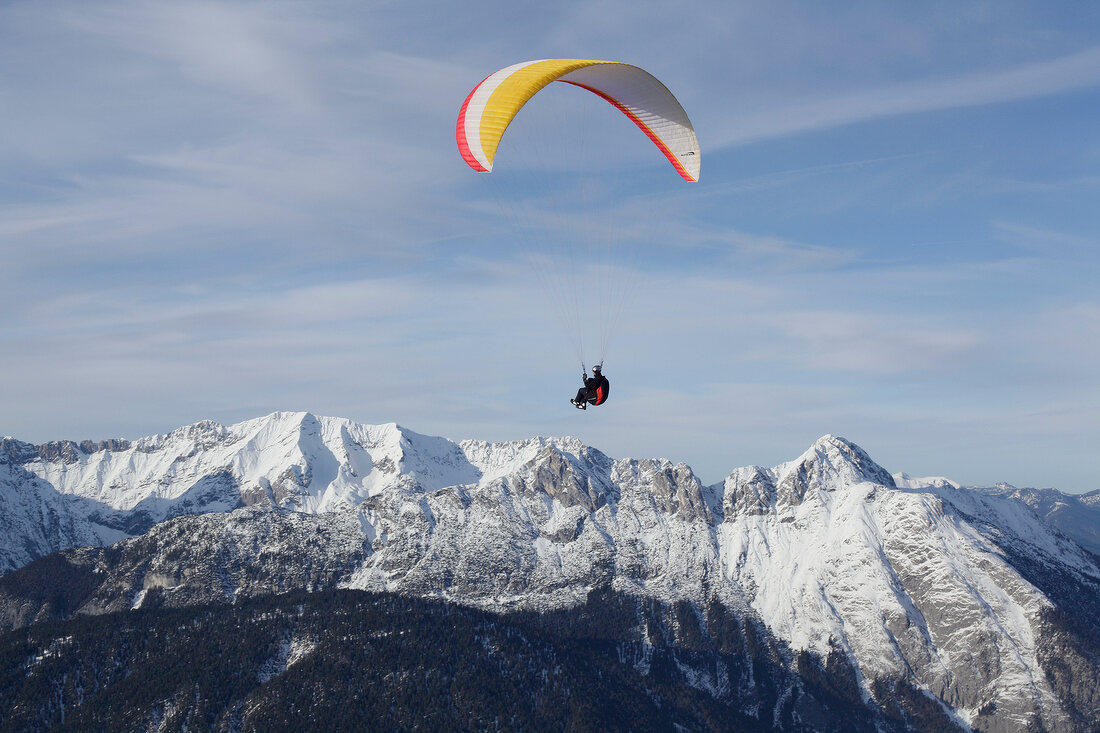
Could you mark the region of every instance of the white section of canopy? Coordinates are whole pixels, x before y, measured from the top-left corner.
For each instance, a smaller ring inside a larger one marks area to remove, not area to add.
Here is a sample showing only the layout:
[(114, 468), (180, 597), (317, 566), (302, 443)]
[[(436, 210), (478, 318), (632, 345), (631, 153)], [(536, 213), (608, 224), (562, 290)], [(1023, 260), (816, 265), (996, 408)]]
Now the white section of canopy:
[(514, 64), (492, 74), (481, 83), (471, 96), (466, 106), (464, 123), (465, 139), (471, 153), (487, 171), (491, 171), (493, 165), (482, 148), (480, 129), (482, 116), (491, 96), (501, 83), (515, 72), (540, 61), (536, 60)]
[(674, 165), (679, 162), (694, 181), (699, 178), (701, 157), (697, 139), (687, 114), (671, 92), (657, 78), (637, 67), (621, 64), (597, 64), (572, 71), (560, 77), (559, 81), (575, 83), (596, 90), (620, 105), (654, 138), (655, 143), (663, 144)]

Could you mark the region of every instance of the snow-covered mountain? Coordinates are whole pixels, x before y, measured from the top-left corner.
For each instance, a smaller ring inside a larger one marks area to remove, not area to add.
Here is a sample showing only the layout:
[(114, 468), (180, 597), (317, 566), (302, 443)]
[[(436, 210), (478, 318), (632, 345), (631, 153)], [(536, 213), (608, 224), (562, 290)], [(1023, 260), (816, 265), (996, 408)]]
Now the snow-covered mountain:
[(1100, 490), (1078, 495), (1071, 495), (1052, 488), (1018, 488), (1004, 482), (993, 486), (964, 487), (945, 477), (914, 478), (904, 473), (896, 473), (893, 477), (898, 488), (921, 489), (935, 488), (944, 489), (966, 489), (971, 492), (1015, 500), (1026, 505), (1046, 523), (1094, 554), (1100, 556)]
[[(570, 438), (489, 443), (426, 437), (392, 424), (372, 426), (302, 413), (279, 413), (231, 426), (206, 422), (130, 443), (29, 445), (9, 438), (0, 443), (0, 507), (5, 521), (0, 566), (11, 570), (48, 551), (120, 541), (108, 549), (72, 550), (51, 563), (79, 581), (62, 603), (65, 613), (219, 601), (294, 589), (357, 588), (443, 598), (492, 610), (570, 608), (599, 588), (695, 609), (704, 634), (716, 605), (742, 619), (742, 635), (757, 621), (783, 645), (770, 653), (793, 670), (803, 654), (849, 668), (859, 697), (871, 708), (937, 706), (946, 720), (984, 730), (1087, 730), (1100, 724), (1100, 668), (1089, 627), (1100, 621), (1100, 566), (1082, 546), (1100, 527), (1078, 512), (1072, 525), (1050, 521), (1074, 497), (1005, 487), (974, 491), (948, 481), (893, 477), (855, 444), (826, 435), (795, 460), (777, 466), (737, 468), (723, 483), (704, 487), (688, 466), (661, 460), (613, 459)], [(9, 628), (60, 613), (58, 601), (24, 590), (31, 565), (0, 582), (0, 617)], [(754, 709), (752, 664), (742, 669), (693, 670), (695, 685), (713, 695), (745, 698), (748, 714), (783, 725), (779, 712)], [(916, 692), (901, 703), (902, 688)]]

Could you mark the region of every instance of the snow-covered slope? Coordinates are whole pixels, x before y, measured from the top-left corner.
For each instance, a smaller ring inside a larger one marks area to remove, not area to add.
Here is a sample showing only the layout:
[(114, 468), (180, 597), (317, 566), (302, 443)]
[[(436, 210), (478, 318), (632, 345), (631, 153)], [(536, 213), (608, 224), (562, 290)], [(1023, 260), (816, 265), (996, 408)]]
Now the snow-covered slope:
[(6, 454), (0, 445), (0, 573), (17, 568), (58, 549), (76, 546), (110, 544), (127, 536), (125, 532), (100, 525), (88, 518), (95, 510), (61, 494), (50, 484), (24, 469), (19, 463), (5, 459)]
[(914, 489), (967, 489), (967, 493), (988, 495), (993, 497), (1009, 499), (1026, 506), (1045, 523), (1096, 555), (1100, 556), (1100, 490), (1075, 496), (1050, 488), (1019, 488), (1003, 483), (993, 486), (965, 487), (944, 477), (914, 478), (901, 472), (893, 476), (898, 487)]
[[(372, 426), (302, 413), (279, 413), (227, 427), (207, 422), (130, 443), (31, 446), (7, 439), (0, 450), (0, 488), (12, 512), (3, 556), (12, 567), (51, 547), (109, 541), (183, 514), (207, 514), (156, 525), (147, 535), (116, 544), (111, 555), (71, 553), (70, 564), (95, 569), (90, 590), (77, 604), (85, 613), (143, 605), (153, 592), (161, 603), (205, 602), (297, 588), (350, 587), (445, 598), (492, 609), (564, 607), (581, 602), (593, 588), (605, 588), (697, 609), (701, 620), (713, 603), (760, 622), (789, 648), (783, 662), (794, 667), (800, 651), (851, 665), (859, 692), (869, 704), (886, 705), (898, 683), (923, 692), (961, 726), (1014, 731), (1034, 724), (1050, 730), (1079, 730), (1078, 719), (1100, 721), (1087, 692), (1099, 685), (1097, 667), (1059, 611), (1100, 618), (1100, 572), (1094, 558), (1052, 526), (1027, 498), (1007, 491), (973, 491), (948, 481), (892, 477), (855, 444), (826, 435), (795, 460), (772, 468), (742, 467), (717, 486), (703, 486), (687, 466), (662, 460), (613, 459), (571, 438), (539, 438), (505, 443), (456, 442), (417, 434), (393, 424)], [(699, 686), (715, 695), (750, 694), (751, 665), (742, 674), (699, 675)], [(26, 601), (7, 603), (10, 623), (25, 623), (43, 613)], [(69, 533), (43, 533), (35, 511), (68, 518)], [(1065, 651), (1053, 661), (1049, 649)]]
[(319, 418), (307, 413), (277, 413), (228, 427), (206, 421), (162, 435), (141, 439), (118, 450), (61, 450), (53, 461), (42, 457), (24, 465), (60, 492), (93, 500), (110, 509), (129, 512), (141, 511), (157, 522), (174, 514), (229, 510), (240, 504), (268, 503), (310, 513), (350, 509), (395, 482), (415, 481), (427, 489), (466, 481), (476, 475), (453, 442), (414, 434), (393, 424), (368, 426), (341, 419)]
[(1036, 630), (1052, 602), (1017, 571), (1004, 555), (1008, 545), (1075, 574), (1094, 594), (1100, 580), (1098, 568), (1077, 546), (1055, 535), (1024, 505), (958, 489), (944, 480), (927, 489), (901, 488), (854, 445), (827, 435), (796, 461), (771, 469), (739, 469), (726, 482), (727, 517), (718, 532), (726, 576), (749, 592), (752, 604), (772, 630), (795, 646), (824, 654), (837, 645), (858, 661), (861, 674), (873, 678), (913, 675), (922, 687), (951, 706), (966, 722), (977, 722), (981, 709), (991, 710), (1007, 729), (1023, 729), (1033, 722), (1056, 725), (1043, 716), (1059, 704), (1038, 658)]

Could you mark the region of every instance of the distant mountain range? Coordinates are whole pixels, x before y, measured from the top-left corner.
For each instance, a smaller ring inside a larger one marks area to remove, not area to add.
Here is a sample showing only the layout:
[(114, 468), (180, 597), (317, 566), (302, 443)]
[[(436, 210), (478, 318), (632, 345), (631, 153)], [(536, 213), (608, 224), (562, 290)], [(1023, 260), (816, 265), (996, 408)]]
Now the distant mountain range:
[[(705, 698), (668, 719), (688, 729), (722, 729), (722, 721), (756, 721), (765, 729), (861, 729), (1096, 730), (1100, 718), (1100, 491), (1078, 497), (1050, 489), (964, 488), (948, 480), (892, 476), (853, 442), (825, 435), (794, 460), (774, 467), (739, 467), (719, 484), (704, 486), (687, 466), (663, 460), (615, 459), (570, 437), (494, 443), (423, 436), (393, 424), (375, 426), (303, 413), (278, 413), (227, 427), (207, 421), (141, 440), (31, 445), (8, 437), (0, 441), (0, 607), (0, 626), (13, 634), (88, 615), (246, 604), (274, 594), (354, 590), (457, 605), (499, 615), (538, 637), (537, 618), (618, 619), (606, 633), (630, 699), (682, 699), (682, 694), (645, 686), (659, 677)], [(262, 695), (273, 676), (239, 694)], [(565, 645), (561, 634), (539, 643)]]

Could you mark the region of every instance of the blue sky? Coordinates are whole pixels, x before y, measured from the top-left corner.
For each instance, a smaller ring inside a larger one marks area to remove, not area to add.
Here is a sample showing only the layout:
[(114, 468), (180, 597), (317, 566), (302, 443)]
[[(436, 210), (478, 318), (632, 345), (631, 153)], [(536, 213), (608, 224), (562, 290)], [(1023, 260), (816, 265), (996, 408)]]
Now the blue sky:
[[(6, 2), (0, 10), (0, 432), (30, 441), (143, 436), (206, 418), (228, 423), (278, 410), (307, 410), (458, 439), (574, 435), (615, 457), (663, 457), (687, 463), (708, 483), (738, 466), (788, 461), (826, 432), (853, 439), (890, 471), (1077, 491), (1100, 489), (1100, 240), (1100, 7), (1092, 3), (696, 3), (128, 2), (83, 2)], [(517, 61), (565, 56), (621, 60), (645, 67), (673, 89), (694, 121), (703, 152), (701, 181), (685, 185), (610, 108), (592, 124), (595, 148), (621, 133), (626, 142), (593, 187), (623, 231), (612, 254), (631, 295), (606, 357), (614, 395), (605, 407), (580, 414), (566, 403), (579, 381), (575, 355), (509, 212), (539, 191), (526, 185), (526, 145), (549, 124), (539, 114), (517, 117), (511, 163), (484, 177), (466, 168), (454, 145), (454, 119), (467, 92), (488, 73)]]

